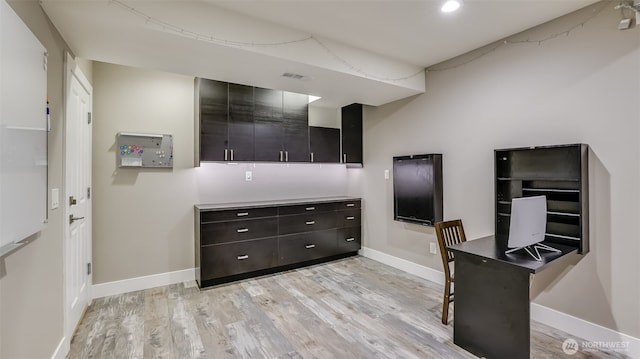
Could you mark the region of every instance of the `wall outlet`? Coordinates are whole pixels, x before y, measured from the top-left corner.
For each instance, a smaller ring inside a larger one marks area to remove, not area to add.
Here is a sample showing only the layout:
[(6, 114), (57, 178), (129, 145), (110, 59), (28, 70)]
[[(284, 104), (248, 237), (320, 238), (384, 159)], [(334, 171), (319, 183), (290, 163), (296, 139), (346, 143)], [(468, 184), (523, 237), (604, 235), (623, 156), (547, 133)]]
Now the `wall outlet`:
[(252, 181), (252, 171), (246, 171), (245, 174), (245, 180), (248, 181)]
[(435, 242), (430, 242), (430, 253), (433, 254), (437, 254), (437, 243)]

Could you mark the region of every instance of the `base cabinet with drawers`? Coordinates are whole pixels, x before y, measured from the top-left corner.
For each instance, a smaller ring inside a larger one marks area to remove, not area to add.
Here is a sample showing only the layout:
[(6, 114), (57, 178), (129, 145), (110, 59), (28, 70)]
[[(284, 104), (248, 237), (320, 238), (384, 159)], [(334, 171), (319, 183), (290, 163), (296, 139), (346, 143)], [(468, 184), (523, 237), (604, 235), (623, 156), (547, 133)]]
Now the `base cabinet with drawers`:
[(210, 205), (195, 205), (195, 253), (196, 281), (201, 288), (218, 284), (355, 255), (361, 247), (361, 198), (340, 197), (335, 198)]

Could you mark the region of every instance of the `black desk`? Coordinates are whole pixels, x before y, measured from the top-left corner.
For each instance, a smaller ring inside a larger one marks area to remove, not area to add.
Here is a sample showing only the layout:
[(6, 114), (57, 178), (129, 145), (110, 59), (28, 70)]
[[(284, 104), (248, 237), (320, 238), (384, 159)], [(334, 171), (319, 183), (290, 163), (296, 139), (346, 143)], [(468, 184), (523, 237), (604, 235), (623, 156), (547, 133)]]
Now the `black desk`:
[(543, 261), (539, 262), (530, 257), (524, 250), (505, 255), (504, 250), (498, 247), (493, 236), (489, 236), (448, 247), (455, 255), (454, 343), (475, 355), (488, 358), (530, 358), (530, 276), (541, 271), (558, 258), (576, 251), (576, 247), (550, 243), (545, 243), (562, 251), (561, 253), (541, 252)]

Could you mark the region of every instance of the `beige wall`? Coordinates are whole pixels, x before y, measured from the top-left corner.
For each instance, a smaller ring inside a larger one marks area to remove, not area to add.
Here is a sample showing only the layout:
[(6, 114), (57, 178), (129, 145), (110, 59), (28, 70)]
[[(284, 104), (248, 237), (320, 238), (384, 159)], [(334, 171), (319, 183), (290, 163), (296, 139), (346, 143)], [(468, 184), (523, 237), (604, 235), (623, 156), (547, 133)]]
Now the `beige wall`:
[[(62, 251), (62, 208), (48, 212), (48, 223), (36, 240), (0, 261), (0, 358), (50, 358), (63, 337), (63, 290)], [(52, 129), (48, 137), (48, 188), (62, 188), (63, 184), (62, 170), (63, 106), (63, 79), (64, 71), (63, 58), (66, 45), (46, 16), (37, 1), (9, 1), (12, 7), (46, 48), (48, 52), (47, 92), (50, 102)]]
[[(392, 221), (392, 180), (384, 181), (383, 171), (392, 167), (392, 156), (422, 153), (442, 153), (444, 166), (444, 219), (462, 218), (469, 239), (492, 234), (494, 226), (494, 177), (493, 150), (497, 148), (572, 143), (586, 143), (591, 146), (590, 171), (590, 207), (591, 253), (583, 257), (569, 258), (554, 268), (536, 277), (534, 284), (535, 302), (571, 315), (640, 338), (639, 221), (640, 175), (640, 28), (623, 31), (616, 30), (621, 15), (607, 2), (602, 12), (565, 35), (540, 43), (506, 45), (463, 65), (491, 47), (435, 67), (448, 70), (427, 72), (426, 94), (376, 108), (367, 108), (365, 114), (365, 165), (361, 176), (366, 204), (365, 246), (442, 271), (439, 255), (428, 254), (429, 242), (436, 241), (433, 229)], [(589, 19), (603, 4), (597, 5), (514, 37), (510, 40), (540, 39), (563, 32)]]
[[(94, 88), (93, 159), (93, 256), (95, 284), (185, 269), (194, 268), (194, 227), (193, 206), (199, 203), (214, 203), (343, 195), (348, 191), (348, 170), (340, 165), (254, 163), (229, 164), (221, 163), (204, 163), (201, 167), (193, 168), (194, 149), (194, 81), (192, 77), (97, 62), (93, 66)], [(115, 140), (117, 132), (165, 133), (174, 135), (174, 169), (116, 168)], [(253, 182), (244, 181), (245, 171), (253, 171)]]

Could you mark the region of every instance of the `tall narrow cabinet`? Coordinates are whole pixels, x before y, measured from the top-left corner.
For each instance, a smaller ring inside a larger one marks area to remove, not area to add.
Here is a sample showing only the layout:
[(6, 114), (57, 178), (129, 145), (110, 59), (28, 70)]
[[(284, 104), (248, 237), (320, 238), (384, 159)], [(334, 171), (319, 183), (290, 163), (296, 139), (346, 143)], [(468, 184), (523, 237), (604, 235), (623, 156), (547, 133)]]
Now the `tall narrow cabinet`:
[(495, 236), (499, 245), (506, 247), (509, 233), (512, 198), (542, 195), (547, 197), (547, 222), (545, 236), (546, 242), (575, 246), (582, 255), (589, 252), (589, 221), (588, 144), (571, 144), (566, 145), (518, 148), (495, 150)]
[(363, 105), (355, 103), (341, 108), (342, 124), (342, 161), (349, 166), (362, 166), (363, 160)]

